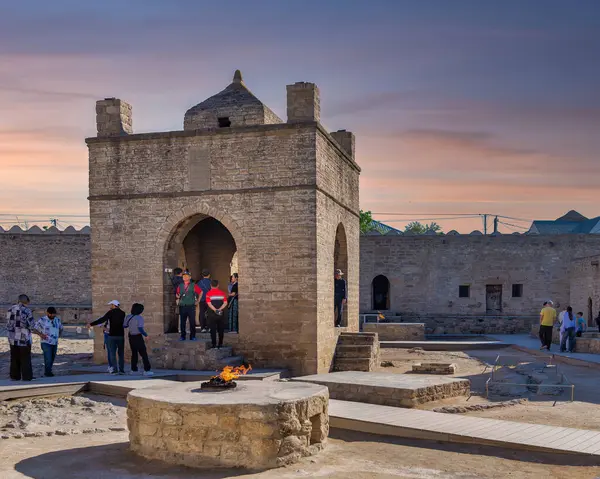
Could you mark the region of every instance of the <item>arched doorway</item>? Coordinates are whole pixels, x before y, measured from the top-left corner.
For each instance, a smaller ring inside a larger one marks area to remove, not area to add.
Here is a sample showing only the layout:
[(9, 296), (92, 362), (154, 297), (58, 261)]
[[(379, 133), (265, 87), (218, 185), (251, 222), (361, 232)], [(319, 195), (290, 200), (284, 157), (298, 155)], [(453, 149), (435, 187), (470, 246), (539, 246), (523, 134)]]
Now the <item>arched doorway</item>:
[[(211, 273), (211, 279), (219, 280), (219, 288), (226, 292), (228, 283), (232, 272), (237, 272), (237, 248), (234, 238), (226, 227), (216, 219), (210, 216), (199, 214), (188, 218), (176, 226), (167, 244), (165, 255), (165, 269), (172, 269), (176, 267), (189, 270), (194, 281), (201, 279), (202, 270), (206, 269)], [(164, 286), (165, 301), (164, 322), (165, 333), (173, 333), (178, 331), (179, 324), (174, 292), (171, 282), (167, 279)], [(235, 264), (236, 271), (231, 271)]]
[(390, 285), (389, 281), (387, 277), (383, 275), (378, 275), (373, 279), (372, 284), (372, 290), (373, 310), (390, 310)]
[[(334, 272), (339, 269), (342, 271), (346, 280), (346, 288), (348, 288), (347, 277), (348, 279), (348, 256), (346, 232), (342, 223), (337, 225), (334, 249)], [(341, 326), (348, 326), (347, 308), (343, 305), (342, 310), (342, 315)], [(334, 320), (337, 313), (337, 311), (334, 303)], [(334, 294), (335, 292), (335, 283), (334, 285)], [(349, 293), (348, 289), (346, 293)]]

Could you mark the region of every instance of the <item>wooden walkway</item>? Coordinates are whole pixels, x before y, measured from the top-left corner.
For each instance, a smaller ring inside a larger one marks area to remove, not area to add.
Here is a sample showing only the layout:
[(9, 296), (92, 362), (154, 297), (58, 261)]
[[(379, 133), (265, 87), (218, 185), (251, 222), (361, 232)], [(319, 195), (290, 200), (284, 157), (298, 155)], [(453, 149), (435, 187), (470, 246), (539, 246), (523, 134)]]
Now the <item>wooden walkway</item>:
[(329, 405), (330, 427), (383, 435), (450, 442), (496, 446), (504, 448), (566, 454), (578, 454), (600, 456), (600, 431), (595, 431), (524, 423), (433, 412), (336, 400), (331, 399)]

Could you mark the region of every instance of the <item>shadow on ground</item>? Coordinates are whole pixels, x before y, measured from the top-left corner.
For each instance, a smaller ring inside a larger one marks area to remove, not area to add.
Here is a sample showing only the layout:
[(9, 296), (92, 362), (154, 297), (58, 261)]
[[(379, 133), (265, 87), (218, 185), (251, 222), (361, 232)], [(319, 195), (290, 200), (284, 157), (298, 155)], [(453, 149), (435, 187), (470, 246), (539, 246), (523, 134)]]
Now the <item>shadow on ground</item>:
[(29, 478), (36, 479), (104, 479), (110, 478), (127, 479), (144, 479), (150, 477), (157, 479), (177, 478), (182, 479), (202, 477), (204, 479), (221, 479), (239, 476), (249, 472), (238, 470), (200, 471), (184, 467), (174, 466), (157, 461), (151, 461), (137, 456), (128, 450), (129, 442), (122, 442), (113, 444), (66, 450), (48, 453), (26, 459), (16, 464), (15, 470)]

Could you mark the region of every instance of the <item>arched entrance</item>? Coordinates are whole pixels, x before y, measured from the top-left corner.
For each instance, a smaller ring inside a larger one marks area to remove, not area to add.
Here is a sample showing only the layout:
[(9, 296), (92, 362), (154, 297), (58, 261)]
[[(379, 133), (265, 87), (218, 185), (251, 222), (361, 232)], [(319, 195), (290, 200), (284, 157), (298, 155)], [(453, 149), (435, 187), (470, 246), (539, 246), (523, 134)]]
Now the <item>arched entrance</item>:
[(387, 277), (383, 275), (378, 275), (373, 279), (372, 284), (372, 288), (373, 310), (390, 310), (390, 285), (389, 281)]
[[(210, 271), (211, 279), (219, 280), (219, 288), (226, 292), (230, 277), (233, 272), (237, 272), (237, 249), (235, 241), (228, 229), (219, 221), (213, 217), (197, 213), (178, 224), (175, 228), (167, 245), (165, 255), (165, 269), (172, 269), (176, 267), (189, 270), (194, 281), (200, 280), (203, 269)], [(173, 333), (178, 331), (178, 314), (175, 302), (175, 297), (171, 281), (167, 278), (164, 285), (165, 304), (164, 319), (164, 327), (165, 333)], [(231, 271), (235, 264), (236, 271)]]
[[(347, 240), (345, 230), (343, 225), (341, 222), (336, 229), (336, 233), (334, 249), (334, 272), (339, 269), (344, 273), (344, 278), (348, 279), (348, 261)], [(347, 309), (344, 305), (342, 315), (341, 326), (348, 326)], [(334, 314), (338, 314), (337, 313), (334, 305)], [(346, 288), (348, 288), (348, 284), (346, 280)]]

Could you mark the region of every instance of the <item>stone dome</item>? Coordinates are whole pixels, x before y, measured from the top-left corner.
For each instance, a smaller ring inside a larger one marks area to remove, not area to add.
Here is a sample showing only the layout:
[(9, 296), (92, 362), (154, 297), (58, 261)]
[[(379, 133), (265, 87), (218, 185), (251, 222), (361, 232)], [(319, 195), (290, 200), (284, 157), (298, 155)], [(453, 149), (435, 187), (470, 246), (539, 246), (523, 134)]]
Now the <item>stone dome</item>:
[(184, 115), (184, 130), (210, 129), (217, 128), (284, 123), (279, 117), (250, 92), (243, 81), (241, 72), (236, 70), (232, 82), (223, 90), (191, 108)]

